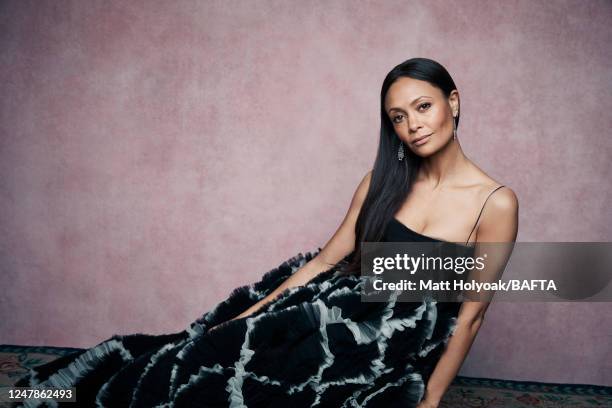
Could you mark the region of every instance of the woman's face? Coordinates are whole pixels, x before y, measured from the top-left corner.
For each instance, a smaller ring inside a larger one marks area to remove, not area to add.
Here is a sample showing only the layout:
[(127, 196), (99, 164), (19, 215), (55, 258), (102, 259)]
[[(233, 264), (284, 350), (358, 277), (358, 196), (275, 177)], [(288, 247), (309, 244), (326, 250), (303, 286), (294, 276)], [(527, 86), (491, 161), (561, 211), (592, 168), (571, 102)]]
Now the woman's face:
[(445, 97), (442, 91), (428, 82), (407, 77), (400, 77), (390, 87), (385, 98), (385, 111), (392, 123), (396, 133), (409, 149), (417, 155), (422, 157), (426, 157), (436, 152), (453, 141), (453, 112), (456, 117), (458, 113), (458, 92), (454, 89), (449, 98)]

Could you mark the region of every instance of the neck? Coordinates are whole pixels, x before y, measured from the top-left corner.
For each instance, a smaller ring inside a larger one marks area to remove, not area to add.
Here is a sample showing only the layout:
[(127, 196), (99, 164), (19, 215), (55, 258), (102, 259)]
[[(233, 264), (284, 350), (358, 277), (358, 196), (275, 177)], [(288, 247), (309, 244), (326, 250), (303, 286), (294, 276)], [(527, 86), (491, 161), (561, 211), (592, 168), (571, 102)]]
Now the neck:
[(423, 159), (419, 172), (418, 178), (419, 180), (432, 185), (434, 189), (451, 181), (455, 178), (467, 167), (469, 162), (467, 158), (464, 154), (457, 140), (452, 139), (447, 145), (434, 154)]

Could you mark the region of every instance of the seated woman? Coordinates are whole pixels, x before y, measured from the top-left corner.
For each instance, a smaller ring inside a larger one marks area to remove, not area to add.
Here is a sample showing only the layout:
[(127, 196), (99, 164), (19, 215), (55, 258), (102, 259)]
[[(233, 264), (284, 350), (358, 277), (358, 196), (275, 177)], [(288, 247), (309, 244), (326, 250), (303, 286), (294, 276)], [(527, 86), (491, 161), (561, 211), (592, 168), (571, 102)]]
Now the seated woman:
[[(396, 407), (436, 408), (461, 366), (481, 325), (489, 303), (480, 301), (448, 302), (398, 302), (394, 297), (385, 302), (362, 302), (364, 287), (361, 272), (361, 242), (438, 242), (466, 246), (475, 255), (481, 242), (515, 242), (518, 225), (518, 201), (513, 191), (488, 176), (464, 155), (458, 140), (459, 94), (449, 73), (436, 61), (415, 57), (393, 68), (384, 79), (381, 92), (381, 128), (377, 155), (372, 169), (361, 179), (342, 224), (322, 249), (294, 256), (263, 275), (259, 282), (236, 288), (228, 297), (181, 332), (162, 335), (135, 334), (116, 335), (87, 350), (83, 350), (34, 369), (18, 386), (76, 388), (77, 406), (134, 407)], [(42, 401), (28, 400), (25, 406), (41, 406)], [(498, 267), (504, 268), (509, 252)]]

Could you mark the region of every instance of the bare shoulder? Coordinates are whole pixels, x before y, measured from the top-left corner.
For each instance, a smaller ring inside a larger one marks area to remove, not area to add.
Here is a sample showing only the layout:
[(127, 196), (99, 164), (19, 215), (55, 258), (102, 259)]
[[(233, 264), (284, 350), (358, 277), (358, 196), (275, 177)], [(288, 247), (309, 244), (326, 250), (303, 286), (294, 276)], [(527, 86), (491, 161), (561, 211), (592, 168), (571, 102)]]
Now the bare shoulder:
[(494, 207), (497, 211), (510, 212), (518, 208), (518, 199), (516, 194), (513, 189), (503, 183), (498, 182), (492, 179), (491, 179), (484, 183), (483, 182), (481, 189), (481, 193), (486, 201), (487, 207)]
[(365, 174), (360, 183), (358, 187), (358, 190), (359, 194), (365, 197), (366, 194), (369, 189), (370, 184), (372, 175), (372, 169)]
[(503, 183), (496, 180), (490, 176), (474, 164), (476, 184), (479, 186), (477, 195), (480, 197), (480, 203), (486, 201), (487, 212), (489, 213), (489, 218), (507, 217), (511, 218), (517, 214), (518, 210), (518, 199), (516, 194), (513, 189)]
[(490, 195), (488, 202), (495, 201), (496, 205), (510, 207), (514, 204), (518, 205), (518, 200), (514, 191), (508, 186), (490, 176), (476, 165), (472, 163), (474, 170), (474, 178), (476, 183), (479, 187), (479, 195), (482, 197), (487, 197)]
[(495, 208), (499, 211), (508, 212), (512, 212), (518, 210), (518, 199), (515, 193), (511, 188), (507, 186), (503, 186), (497, 190), (490, 196), (489, 201), (490, 205)]
[(351, 205), (352, 209), (360, 208), (366, 196), (369, 189), (372, 171), (370, 169), (364, 176), (360, 182), (354, 194)]
[(477, 230), (478, 241), (494, 242), (515, 241), (518, 230), (518, 211), (519, 205), (517, 196), (513, 189), (503, 183), (491, 178), (483, 172), (480, 176), (480, 193), (482, 202), (484, 201), (482, 217)]

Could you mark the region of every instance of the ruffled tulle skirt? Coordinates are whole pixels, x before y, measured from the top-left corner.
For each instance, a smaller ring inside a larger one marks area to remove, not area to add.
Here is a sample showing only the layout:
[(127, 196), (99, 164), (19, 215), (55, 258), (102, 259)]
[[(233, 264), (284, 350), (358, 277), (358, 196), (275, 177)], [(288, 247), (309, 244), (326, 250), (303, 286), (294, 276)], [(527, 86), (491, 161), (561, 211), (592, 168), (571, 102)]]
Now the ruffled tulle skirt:
[[(419, 303), (396, 302), (394, 296), (387, 302), (362, 302), (364, 280), (358, 276), (343, 276), (337, 271), (347, 258), (303, 286), (291, 288), (247, 318), (235, 319), (208, 333), (209, 328), (233, 318), (266, 296), (320, 252), (316, 251), (296, 255), (263, 275), (260, 281), (234, 289), (231, 294), (181, 332), (162, 335), (136, 334), (114, 336), (89, 349), (66, 356), (34, 369), (16, 385), (36, 387), (76, 387), (77, 402), (64, 403), (70, 407), (266, 407), (414, 407), (422, 399), (428, 379), (455, 327), (459, 304), (430, 301)], [(25, 406), (58, 406), (31, 400)]]

